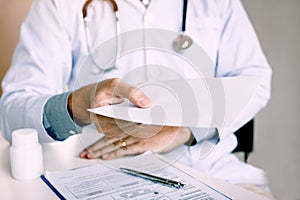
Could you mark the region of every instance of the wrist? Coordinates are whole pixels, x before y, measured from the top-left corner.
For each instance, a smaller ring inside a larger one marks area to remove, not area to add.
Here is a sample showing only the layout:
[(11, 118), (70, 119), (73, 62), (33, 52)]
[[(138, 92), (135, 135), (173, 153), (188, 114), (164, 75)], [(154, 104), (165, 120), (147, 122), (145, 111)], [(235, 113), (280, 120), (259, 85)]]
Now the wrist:
[(73, 120), (74, 122), (80, 126), (85, 126), (90, 124), (91, 123), (90, 114), (87, 110), (90, 106), (89, 103), (89, 95), (86, 95), (84, 94), (86, 89), (80, 89), (78, 90), (73, 92), (69, 95), (67, 103), (67, 108), (70, 116)]

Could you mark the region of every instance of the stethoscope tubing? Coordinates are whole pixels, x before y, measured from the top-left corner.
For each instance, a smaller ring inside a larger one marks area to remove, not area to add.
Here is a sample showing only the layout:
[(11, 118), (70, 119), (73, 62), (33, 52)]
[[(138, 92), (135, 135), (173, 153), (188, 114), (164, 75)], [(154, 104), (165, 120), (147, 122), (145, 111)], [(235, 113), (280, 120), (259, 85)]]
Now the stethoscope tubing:
[[(173, 45), (174, 49), (179, 52), (188, 49), (193, 43), (193, 41), (189, 36), (185, 35), (186, 27), (188, 3), (188, 0), (183, 0), (182, 21), (181, 32), (175, 40), (174, 39)], [(117, 39), (116, 52), (116, 63), (119, 56), (120, 58), (122, 47), (121, 35), (120, 22), (120, 16), (118, 6), (115, 0), (108, 0), (110, 4), (111, 5), (115, 15), (116, 25), (116, 30), (117, 36), (116, 34)], [(89, 33), (88, 24), (87, 26), (88, 20), (87, 11), (88, 7), (93, 0), (86, 0), (86, 1), (83, 6), (82, 10), (83, 18), (85, 29), (85, 36), (87, 44), (87, 46), (89, 54), (91, 54), (92, 49), (90, 47)], [(93, 60), (94, 60), (93, 55), (91, 55)], [(97, 65), (95, 61), (93, 63)]]
[(183, 10), (182, 14), (183, 12), (182, 16), (183, 14), (182, 19), (182, 26), (181, 31), (184, 35), (186, 28), (186, 20), (187, 12), (188, 0), (183, 0)]

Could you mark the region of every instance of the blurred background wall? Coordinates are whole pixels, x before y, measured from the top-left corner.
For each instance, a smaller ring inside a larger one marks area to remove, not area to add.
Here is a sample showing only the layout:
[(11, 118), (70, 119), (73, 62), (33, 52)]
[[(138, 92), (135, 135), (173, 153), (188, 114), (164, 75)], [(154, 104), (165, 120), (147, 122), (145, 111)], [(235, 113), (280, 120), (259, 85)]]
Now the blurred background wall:
[[(32, 0), (0, 0), (0, 9), (1, 7), (0, 16), (0, 79), (1, 81), (7, 69), (9, 66), (11, 61), (11, 57), (14, 49), (17, 43), (19, 32), (19, 27), (29, 8)], [(1, 88), (0, 90), (0, 96), (1, 94)]]
[[(273, 69), (273, 84), (272, 99), (267, 108), (260, 113), (256, 118), (255, 133), (255, 152), (249, 157), (249, 162), (266, 170), (269, 179), (271, 187), (277, 199), (284, 200), (300, 200), (300, 87), (300, 82), (298, 78), (300, 74), (300, 68), (298, 60), (300, 57), (300, 52), (299, 48), (300, 44), (300, 0), (243, 0), (245, 7), (256, 30), (266, 54)], [(31, 3), (31, 0), (0, 0), (0, 8), (1, 6), (0, 18), (0, 81), (11, 61), (11, 56), (18, 39), (18, 32), (20, 24), (26, 13)]]
[(243, 0), (244, 5), (255, 28), (262, 44), (264, 50), (273, 69), (272, 98), (267, 108), (260, 113), (256, 118), (255, 133), (255, 152), (250, 158), (250, 163), (263, 168), (267, 173), (272, 190), (277, 198), (283, 200), (300, 200), (300, 81), (299, 77), (300, 73), (300, 64), (298, 60), (300, 57), (300, 21), (300, 0)]

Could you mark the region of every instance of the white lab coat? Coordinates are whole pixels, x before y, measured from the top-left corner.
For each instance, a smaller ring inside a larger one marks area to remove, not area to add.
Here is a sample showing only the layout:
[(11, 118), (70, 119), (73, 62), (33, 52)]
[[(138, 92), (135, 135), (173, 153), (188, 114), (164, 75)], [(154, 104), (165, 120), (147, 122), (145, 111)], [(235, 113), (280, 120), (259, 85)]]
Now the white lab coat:
[[(88, 35), (89, 45), (86, 39), (82, 13), (83, 0), (36, 0), (33, 5), (21, 28), (20, 40), (14, 54), (12, 65), (3, 82), (3, 95), (1, 99), (1, 116), (0, 125), (5, 138), (10, 139), (11, 130), (24, 127), (33, 127), (38, 129), (41, 143), (53, 141), (46, 132), (42, 124), (43, 108), (48, 99), (53, 95), (78, 88), (84, 85), (112, 77), (120, 77), (134, 84), (147, 80), (162, 80), (179, 76), (187, 78), (194, 78), (198, 76), (213, 76), (214, 69), (209, 69), (201, 74), (196, 72), (191, 65), (175, 53), (172, 53), (172, 40), (181, 29), (182, 11), (182, 0), (152, 0), (147, 10), (138, 0), (125, 1), (121, 0), (116, 1), (119, 7), (121, 31), (124, 34), (122, 38), (122, 56), (116, 63), (112, 62), (110, 66), (116, 64), (116, 70), (102, 71), (94, 63), (97, 59), (92, 60), (87, 59), (89, 54), (88, 47), (104, 57), (109, 57), (115, 44), (116, 26), (113, 10), (106, 1), (96, 0), (92, 2), (88, 9)], [(229, 128), (219, 131), (220, 141), (217, 145), (212, 145), (207, 141), (190, 148), (183, 146), (171, 152), (169, 156), (191, 166), (232, 182), (243, 182), (259, 184), (266, 184), (265, 180), (261, 171), (248, 165), (239, 162), (229, 153), (236, 147), (236, 139), (233, 132), (255, 116), (260, 109), (265, 106), (270, 96), (270, 90), (271, 70), (262, 51), (255, 33), (239, 0), (190, 0), (188, 9), (186, 34), (191, 36), (196, 44), (203, 48), (216, 66), (218, 76), (242, 76), (261, 75), (263, 79), (254, 94), (236, 122)], [(143, 48), (149, 43), (162, 41), (169, 40), (169, 44), (160, 49)], [(149, 65), (163, 65), (168, 74), (156, 67), (149, 67)], [(155, 29), (153, 33), (142, 30), (145, 28)], [(248, 175), (242, 172), (248, 170)], [(165, 52), (163, 48), (170, 50)]]

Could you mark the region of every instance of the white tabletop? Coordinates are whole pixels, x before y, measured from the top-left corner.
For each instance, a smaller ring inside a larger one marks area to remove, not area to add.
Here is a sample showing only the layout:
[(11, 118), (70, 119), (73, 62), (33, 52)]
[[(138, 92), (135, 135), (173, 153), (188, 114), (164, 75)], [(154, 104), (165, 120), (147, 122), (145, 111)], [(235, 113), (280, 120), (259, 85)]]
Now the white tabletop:
[[(10, 200), (37, 199), (59, 199), (46, 184), (42, 180), (38, 178), (34, 180), (18, 181), (12, 178), (10, 170), (9, 148), (10, 144), (0, 135), (0, 189), (1, 187), (0, 199)], [(84, 166), (98, 163), (98, 160), (92, 160), (80, 159), (78, 156), (80, 151), (85, 147), (100, 137), (100, 134), (94, 134), (91, 128), (86, 128), (81, 136), (73, 136), (63, 142), (56, 142), (43, 145), (44, 163), (44, 167), (46, 171), (57, 170), (65, 170), (81, 166)], [(217, 179), (201, 172), (197, 172), (190, 168), (179, 164), (175, 164), (189, 173), (193, 173), (195, 177), (196, 177), (205, 183), (225, 194), (233, 199), (252, 199), (259, 200), (264, 198), (244, 189)]]

